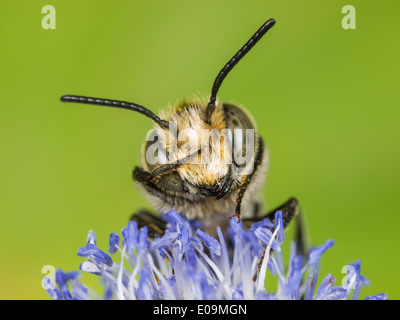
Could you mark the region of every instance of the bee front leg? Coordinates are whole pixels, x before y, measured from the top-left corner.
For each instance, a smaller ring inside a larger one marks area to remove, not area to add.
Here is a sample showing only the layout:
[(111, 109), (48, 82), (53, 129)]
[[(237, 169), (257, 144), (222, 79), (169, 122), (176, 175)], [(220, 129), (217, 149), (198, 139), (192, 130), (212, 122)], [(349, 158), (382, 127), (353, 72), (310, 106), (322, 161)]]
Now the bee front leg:
[(236, 208), (235, 209), (235, 214), (231, 217), (237, 217), (240, 222), (241, 210), (241, 205), (246, 191), (251, 182), (253, 177), (257, 170), (257, 169), (261, 164), (263, 160), (264, 149), (264, 145), (263, 141), (260, 136), (258, 141), (258, 145), (257, 152), (254, 163), (253, 171), (249, 174), (248, 175), (244, 175), (237, 190), (237, 193), (235, 201)]
[(138, 182), (141, 183), (147, 184), (148, 183), (151, 181), (152, 177), (151, 173), (150, 173), (139, 167), (135, 167), (133, 171), (133, 179)]

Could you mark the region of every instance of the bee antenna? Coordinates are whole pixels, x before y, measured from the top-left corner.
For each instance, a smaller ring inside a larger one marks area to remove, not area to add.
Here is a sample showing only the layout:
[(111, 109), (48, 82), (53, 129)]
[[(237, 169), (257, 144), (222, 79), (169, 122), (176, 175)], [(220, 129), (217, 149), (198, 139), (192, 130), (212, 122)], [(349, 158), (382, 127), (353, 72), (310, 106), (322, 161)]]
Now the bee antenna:
[(274, 19), (270, 19), (265, 22), (249, 40), (245, 44), (228, 62), (221, 70), (217, 76), (214, 82), (212, 89), (210, 100), (207, 106), (206, 113), (207, 122), (210, 123), (211, 121), (211, 116), (215, 108), (216, 95), (223, 81), (228, 74), (233, 68), (252, 48), (265, 34), (268, 30), (272, 28), (276, 21)]
[(119, 108), (126, 109), (138, 112), (150, 118), (158, 124), (163, 127), (167, 129), (169, 128), (168, 122), (159, 118), (152, 112), (146, 108), (140, 105), (134, 103), (122, 101), (107, 99), (95, 98), (82, 96), (70, 95), (65, 95), (61, 97), (61, 102), (67, 102), (88, 104)]

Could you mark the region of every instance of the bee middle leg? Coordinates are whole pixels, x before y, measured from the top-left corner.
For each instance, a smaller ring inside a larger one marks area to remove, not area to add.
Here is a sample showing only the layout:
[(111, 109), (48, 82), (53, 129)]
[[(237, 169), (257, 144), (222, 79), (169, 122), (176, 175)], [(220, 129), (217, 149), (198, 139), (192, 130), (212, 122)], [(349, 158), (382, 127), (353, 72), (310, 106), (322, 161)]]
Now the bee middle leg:
[(145, 226), (147, 226), (148, 230), (148, 237), (152, 239), (158, 238), (162, 236), (164, 233), (166, 229), (166, 222), (159, 217), (149, 211), (145, 209), (142, 209), (137, 212), (136, 212), (130, 217), (130, 221), (136, 221), (137, 224), (139, 228), (141, 228)]
[(293, 197), (283, 204), (279, 206), (262, 217), (248, 218), (243, 219), (243, 224), (249, 228), (253, 223), (261, 220), (267, 218), (271, 220), (271, 222), (275, 223), (275, 213), (280, 210), (282, 211), (283, 225), (284, 229), (286, 229), (295, 217), (297, 222), (295, 238), (297, 245), (297, 250), (298, 254), (305, 256), (308, 252), (308, 243), (307, 234), (305, 228), (304, 216), (300, 208), (298, 200)]
[[(296, 240), (296, 247), (297, 251), (296, 254), (303, 256), (307, 255), (309, 250), (308, 246), (308, 242), (307, 235), (305, 230), (305, 226), (303, 214), (301, 212), (299, 204), (296, 198), (291, 197), (287, 202), (271, 211), (262, 217), (253, 218), (249, 218), (243, 219), (243, 224), (249, 228), (253, 223), (261, 220), (267, 218), (271, 220), (271, 222), (275, 223), (275, 214), (278, 210), (282, 210), (283, 226), (285, 230), (292, 220), (296, 218), (297, 225), (295, 238)], [(254, 282), (255, 281), (260, 270), (262, 262), (266, 253), (267, 246), (265, 246), (263, 251), (257, 263), (256, 272), (253, 278)], [(271, 249), (270, 254), (274, 253)]]

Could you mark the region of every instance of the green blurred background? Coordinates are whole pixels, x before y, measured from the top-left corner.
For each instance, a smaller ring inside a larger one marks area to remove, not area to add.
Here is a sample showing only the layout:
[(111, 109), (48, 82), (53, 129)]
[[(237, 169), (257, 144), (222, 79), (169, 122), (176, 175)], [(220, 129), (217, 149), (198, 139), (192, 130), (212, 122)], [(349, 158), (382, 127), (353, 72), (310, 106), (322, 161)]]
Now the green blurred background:
[[(271, 166), (265, 193), (269, 209), (294, 196), (298, 197), (306, 214), (312, 241), (316, 246), (331, 238), (337, 242), (322, 258), (322, 274), (333, 273), (339, 285), (344, 276), (341, 272), (343, 265), (362, 259), (362, 272), (371, 282), (371, 286), (362, 290), (361, 297), (386, 291), (391, 299), (400, 299), (399, 214), (400, 185), (399, 72), (400, 42), (399, 1), (316, 1), (185, 1), (181, 0), (149, 1), (8, 1), (0, 3), (0, 88), (1, 95), (0, 126), (1, 133), (0, 240), (0, 299), (49, 299), (41, 286), (42, 268), (46, 264), (67, 270), (75, 270), (83, 260), (75, 255), (84, 242), (89, 229), (97, 231), (99, 247), (107, 248), (109, 232), (119, 232), (135, 209), (149, 206), (139, 194), (131, 178), (132, 167), (140, 164), (141, 143), (153, 123), (143, 116), (125, 111), (100, 107), (61, 103), (58, 98), (64, 94), (78, 94), (133, 101), (157, 111), (178, 99), (195, 94), (209, 94), (213, 80), (222, 66), (266, 19), (273, 17), (278, 23), (227, 78), (221, 88), (218, 98), (242, 103), (251, 111), (270, 150)], [(344, 30), (341, 25), (343, 5), (353, 4), (357, 11), (357, 30)], [(49, 3), (56, 8), (56, 30), (42, 30), (42, 7)], [(98, 281), (86, 276), (88, 282), (96, 286)]]

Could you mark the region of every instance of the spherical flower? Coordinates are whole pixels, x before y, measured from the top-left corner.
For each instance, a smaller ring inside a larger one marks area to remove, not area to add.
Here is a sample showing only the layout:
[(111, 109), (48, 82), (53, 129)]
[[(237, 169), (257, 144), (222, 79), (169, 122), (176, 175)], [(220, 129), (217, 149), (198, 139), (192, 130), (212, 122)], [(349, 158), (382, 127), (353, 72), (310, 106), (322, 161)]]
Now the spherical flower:
[[(329, 240), (318, 247), (311, 249), (307, 257), (303, 257), (297, 254), (295, 241), (291, 246), (290, 256), (286, 269), (283, 260), (281, 246), (284, 240), (284, 231), (281, 211), (276, 211), (274, 223), (267, 219), (254, 223), (247, 231), (237, 219), (232, 217), (228, 233), (230, 238), (225, 238), (221, 229), (217, 227), (217, 238), (212, 237), (196, 227), (196, 222), (188, 220), (173, 210), (161, 216), (167, 223), (167, 229), (162, 237), (149, 241), (147, 227), (139, 228), (134, 220), (121, 230), (122, 241), (117, 233), (110, 233), (108, 252), (115, 256), (113, 260), (109, 254), (97, 247), (95, 231), (90, 231), (87, 237), (86, 245), (78, 250), (78, 256), (88, 259), (80, 264), (80, 272), (65, 272), (59, 269), (53, 281), (46, 276), (43, 280), (44, 286), (52, 299), (152, 299), (164, 299), (168, 300), (183, 299), (197, 300), (212, 299), (234, 300), (239, 299), (262, 299), (319, 300), (358, 299), (362, 286), (368, 285), (368, 281), (360, 272), (360, 260), (349, 266), (353, 272), (348, 275), (345, 285), (335, 285), (335, 279), (330, 273), (318, 284), (320, 259), (324, 252), (334, 245), (334, 240)], [(101, 296), (79, 281), (82, 272), (93, 274), (101, 278), (105, 289)], [(266, 273), (271, 272), (278, 281), (277, 292), (268, 292), (265, 287)], [(385, 293), (365, 298), (372, 300), (388, 299)]]

